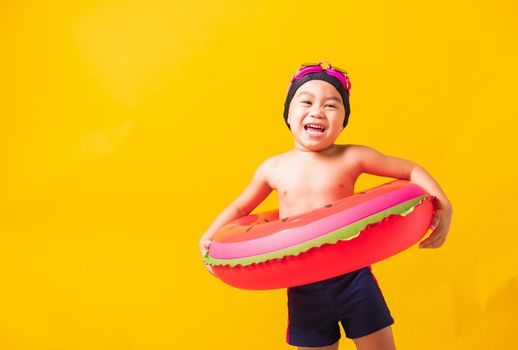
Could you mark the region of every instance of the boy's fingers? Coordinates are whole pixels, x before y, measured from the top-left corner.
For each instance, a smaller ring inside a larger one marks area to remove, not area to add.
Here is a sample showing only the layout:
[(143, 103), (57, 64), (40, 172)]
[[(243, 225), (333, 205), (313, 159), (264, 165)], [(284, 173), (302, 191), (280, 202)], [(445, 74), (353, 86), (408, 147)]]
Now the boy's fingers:
[(436, 228), (438, 225), (440, 221), (440, 219), (436, 217), (432, 220), (431, 226), (430, 224), (430, 227), (432, 230)]
[(435, 248), (441, 246), (444, 241), (443, 237), (442, 236), (439, 231), (435, 231), (436, 234), (433, 235), (433, 237), (430, 237), (421, 243), (420, 246), (421, 248), (424, 247), (426, 248), (431, 247)]
[(421, 242), (419, 246), (422, 247), (428, 247), (429, 245), (433, 243), (434, 239), (434, 237), (430, 236), (428, 238)]
[[(434, 235), (434, 237), (432, 237), (429, 239), (429, 243), (428, 241), (427, 244), (432, 245), (434, 245), (438, 239), (439, 237), (439, 235)], [(434, 232), (438, 233), (437, 231)]]
[(420, 245), (420, 248), (431, 248), (434, 246), (430, 243), (426, 243), (422, 245)]

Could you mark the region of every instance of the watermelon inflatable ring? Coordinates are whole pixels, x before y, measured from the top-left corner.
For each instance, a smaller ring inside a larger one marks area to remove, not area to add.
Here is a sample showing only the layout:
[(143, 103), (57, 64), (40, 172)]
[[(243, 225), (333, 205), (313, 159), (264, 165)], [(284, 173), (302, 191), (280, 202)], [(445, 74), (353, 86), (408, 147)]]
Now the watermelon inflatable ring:
[(349, 196), (320, 208), (292, 217), (279, 219), (278, 210), (244, 216), (228, 223), (215, 234), (204, 261), (210, 265), (214, 273), (225, 283), (238, 288), (256, 290), (286, 288), (327, 279), (356, 270), (396, 254), (418, 242), (427, 232), (435, 211), (433, 197), (417, 185), (405, 180), (395, 180)]

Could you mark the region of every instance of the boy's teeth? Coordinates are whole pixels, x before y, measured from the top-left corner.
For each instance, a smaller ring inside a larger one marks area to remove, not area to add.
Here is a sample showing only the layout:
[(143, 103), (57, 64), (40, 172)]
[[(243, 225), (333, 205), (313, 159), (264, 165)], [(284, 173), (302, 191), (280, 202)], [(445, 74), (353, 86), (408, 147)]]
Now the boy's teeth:
[(304, 128), (307, 130), (311, 129), (315, 129), (320, 131), (318, 132), (323, 132), (325, 129), (325, 127), (319, 125), (313, 124), (306, 124)]
[(322, 135), (324, 132), (325, 131), (320, 129), (306, 128), (305, 130), (308, 134), (313, 135)]

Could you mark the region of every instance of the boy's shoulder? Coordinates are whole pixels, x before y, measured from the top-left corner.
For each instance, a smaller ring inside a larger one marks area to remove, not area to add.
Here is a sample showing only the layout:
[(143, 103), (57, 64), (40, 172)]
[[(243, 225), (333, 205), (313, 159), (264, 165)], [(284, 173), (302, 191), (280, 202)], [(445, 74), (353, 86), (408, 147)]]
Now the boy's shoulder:
[(342, 147), (343, 153), (347, 153), (347, 156), (350, 157), (357, 156), (361, 156), (369, 152), (375, 151), (373, 148), (365, 145), (357, 144), (345, 144), (341, 145), (338, 145)]
[(264, 170), (268, 172), (272, 171), (281, 160), (286, 157), (288, 152), (284, 152), (286, 153), (283, 153), (271, 156), (264, 160), (262, 162), (259, 166), (258, 169), (260, 169)]
[(270, 184), (272, 179), (279, 170), (281, 164), (285, 164), (287, 158), (290, 157), (290, 151), (274, 155), (267, 158), (260, 163), (255, 172), (257, 176), (263, 179)]

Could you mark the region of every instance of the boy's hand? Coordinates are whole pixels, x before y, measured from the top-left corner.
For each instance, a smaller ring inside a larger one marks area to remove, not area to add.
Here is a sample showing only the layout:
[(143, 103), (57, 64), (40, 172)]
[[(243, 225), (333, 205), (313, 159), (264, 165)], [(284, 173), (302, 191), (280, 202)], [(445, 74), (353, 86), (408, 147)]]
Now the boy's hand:
[(215, 273), (213, 271), (210, 265), (205, 263), (204, 258), (208, 252), (208, 250), (212, 241), (213, 240), (207, 239), (204, 239), (200, 240), (199, 246), (202, 258), (203, 263), (204, 261), (205, 266), (210, 273), (214, 276), (217, 277)]
[(452, 215), (452, 208), (437, 208), (433, 219), (430, 227), (433, 231), (428, 238), (421, 242), (419, 245), (420, 248), (437, 248), (443, 245), (450, 227)]

